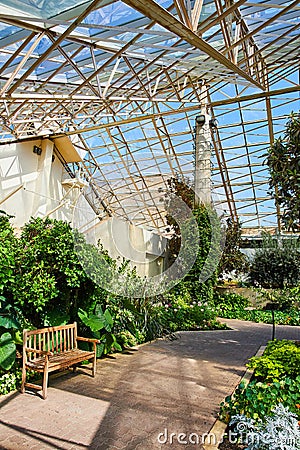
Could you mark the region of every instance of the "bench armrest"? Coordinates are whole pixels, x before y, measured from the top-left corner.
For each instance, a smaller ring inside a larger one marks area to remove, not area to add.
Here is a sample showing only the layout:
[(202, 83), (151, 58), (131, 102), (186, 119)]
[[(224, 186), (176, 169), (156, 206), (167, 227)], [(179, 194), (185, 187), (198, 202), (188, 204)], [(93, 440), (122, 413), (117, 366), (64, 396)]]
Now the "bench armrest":
[(53, 352), (49, 351), (45, 351), (31, 348), (27, 347), (26, 347), (23, 349), (27, 352), (30, 352), (42, 355), (53, 356)]
[(91, 338), (81, 337), (77, 336), (76, 339), (82, 341), (91, 342), (100, 343), (102, 342), (98, 339), (95, 339)]

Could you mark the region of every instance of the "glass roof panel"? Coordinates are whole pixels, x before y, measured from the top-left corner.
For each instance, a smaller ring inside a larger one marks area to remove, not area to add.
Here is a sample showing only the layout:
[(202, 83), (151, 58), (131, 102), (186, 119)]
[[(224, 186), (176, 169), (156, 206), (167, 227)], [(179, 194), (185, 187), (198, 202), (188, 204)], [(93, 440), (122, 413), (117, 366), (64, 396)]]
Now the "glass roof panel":
[(22, 13), (21, 17), (23, 17), (25, 11), (27, 16), (31, 16), (38, 17), (43, 19), (47, 19), (53, 17), (70, 10), (79, 6), (84, 7), (88, 6), (91, 2), (91, 0), (86, 1), (82, 0), (59, 0), (61, 1), (53, 0), (0, 0), (0, 8), (4, 10), (8, 14), (15, 15), (20, 18), (20, 12)]
[(195, 116), (204, 112), (218, 120), (217, 128), (210, 130), (209, 144), (212, 150), (212, 169), (213, 197), (220, 211), (227, 211), (235, 220), (239, 215), (245, 227), (276, 223), (276, 207), (268, 195), (268, 172), (263, 164), (264, 155), (272, 140), (280, 135), (290, 112), (299, 110), (299, 57), (298, 48), (300, 7), (292, 0), (246, 0), (238, 9), (233, 2), (224, 2), (221, 19), (213, 0), (178, 2), (167, 0), (145, 0), (135, 7), (131, 1), (104, 0), (90, 10), (91, 1), (0, 0), (0, 111), (2, 122), (0, 129), (0, 142), (19, 141), (32, 137), (64, 135), (76, 138), (78, 147), (87, 151), (82, 167), (97, 193), (111, 203), (111, 208), (117, 216), (132, 220), (133, 212), (124, 208), (124, 198), (132, 195), (132, 204), (139, 205), (139, 220), (145, 226), (150, 223), (160, 230), (165, 228), (160, 203), (148, 210), (147, 202), (158, 196), (158, 188), (166, 189), (166, 179), (172, 176), (194, 178)]

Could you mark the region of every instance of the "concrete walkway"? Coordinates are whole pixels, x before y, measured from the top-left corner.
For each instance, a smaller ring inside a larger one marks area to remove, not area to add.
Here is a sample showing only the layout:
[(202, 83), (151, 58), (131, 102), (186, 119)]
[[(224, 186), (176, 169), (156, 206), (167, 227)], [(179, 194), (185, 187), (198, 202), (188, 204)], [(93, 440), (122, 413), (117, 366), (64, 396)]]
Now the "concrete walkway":
[[(97, 378), (89, 377), (90, 371), (81, 369), (76, 372), (50, 378), (47, 400), (43, 400), (35, 393), (21, 394), (17, 392), (0, 398), (0, 448), (5, 450), (88, 449), (110, 450), (117, 449), (139, 450), (172, 449), (201, 449), (202, 434), (209, 432), (217, 416), (218, 406), (224, 397), (231, 393), (245, 371), (245, 364), (248, 358), (254, 355), (260, 346), (265, 344), (271, 337), (271, 326), (233, 320), (223, 320), (233, 329), (228, 331), (181, 332), (177, 341), (160, 340), (142, 346), (137, 349), (98, 361)], [(277, 326), (276, 338), (300, 339), (300, 327)], [(185, 438), (192, 442), (184, 444)], [(184, 432), (188, 438), (179, 435)]]

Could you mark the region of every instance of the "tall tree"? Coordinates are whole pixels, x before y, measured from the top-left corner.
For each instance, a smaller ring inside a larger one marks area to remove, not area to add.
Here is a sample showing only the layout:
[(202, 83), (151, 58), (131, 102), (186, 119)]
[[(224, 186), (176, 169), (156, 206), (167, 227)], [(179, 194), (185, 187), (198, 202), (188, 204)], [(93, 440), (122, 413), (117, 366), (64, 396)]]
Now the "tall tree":
[(300, 114), (292, 113), (287, 123), (284, 136), (277, 139), (268, 151), (267, 162), (270, 172), (270, 178), (269, 182), (272, 195), (278, 205), (282, 207), (283, 213), (281, 218), (283, 225), (287, 230), (300, 231)]

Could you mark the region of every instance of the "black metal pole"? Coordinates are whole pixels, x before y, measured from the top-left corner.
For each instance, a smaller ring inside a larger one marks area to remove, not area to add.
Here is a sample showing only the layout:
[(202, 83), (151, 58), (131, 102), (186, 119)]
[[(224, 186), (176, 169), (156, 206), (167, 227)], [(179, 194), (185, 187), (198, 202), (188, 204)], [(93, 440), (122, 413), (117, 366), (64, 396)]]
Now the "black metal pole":
[(272, 316), (272, 341), (276, 340), (275, 339), (275, 316), (274, 309), (271, 310)]

